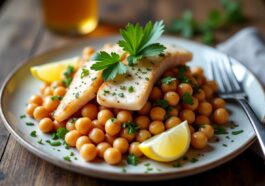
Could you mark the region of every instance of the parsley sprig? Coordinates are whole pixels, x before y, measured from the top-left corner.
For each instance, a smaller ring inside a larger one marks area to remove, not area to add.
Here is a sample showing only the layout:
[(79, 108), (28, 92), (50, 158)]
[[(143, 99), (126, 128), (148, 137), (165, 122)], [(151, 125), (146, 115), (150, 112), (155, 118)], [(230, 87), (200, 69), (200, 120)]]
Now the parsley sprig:
[(119, 74), (125, 74), (127, 70), (127, 68), (120, 60), (120, 56), (116, 53), (113, 52), (110, 54), (104, 51), (100, 51), (95, 55), (94, 60), (97, 62), (91, 66), (91, 69), (96, 70), (103, 70), (102, 77), (104, 81), (112, 80)]
[(137, 23), (136, 25), (128, 24), (125, 29), (121, 29), (120, 33), (122, 34), (123, 39), (118, 42), (118, 45), (125, 51), (129, 53), (128, 60), (129, 65), (133, 65), (134, 64), (139, 60), (143, 59), (144, 57), (151, 56), (155, 56), (161, 54), (166, 48), (162, 45), (159, 43), (155, 43), (159, 37), (163, 34), (164, 30), (164, 25), (163, 21), (156, 22), (153, 24), (150, 20), (145, 26), (144, 28), (139, 25), (141, 24)]
[(122, 124), (122, 128), (128, 128), (128, 134), (134, 134), (138, 131), (139, 131), (140, 128), (139, 127), (136, 123), (129, 121), (130, 122), (126, 122)]

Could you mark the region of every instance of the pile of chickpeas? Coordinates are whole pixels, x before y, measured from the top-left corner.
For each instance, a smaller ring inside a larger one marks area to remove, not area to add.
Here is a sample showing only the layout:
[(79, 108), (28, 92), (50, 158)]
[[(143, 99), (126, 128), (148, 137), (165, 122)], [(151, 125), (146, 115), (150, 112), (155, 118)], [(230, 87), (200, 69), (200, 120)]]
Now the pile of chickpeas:
[[(190, 81), (187, 83), (182, 83), (177, 79), (179, 71), (179, 66), (165, 72), (152, 89), (149, 99), (145, 104), (141, 110), (137, 111), (122, 110), (114, 108), (107, 108), (98, 104), (96, 100), (92, 100), (84, 106), (71, 118), (63, 122), (59, 122), (53, 119), (52, 114), (60, 103), (60, 99), (52, 99), (52, 96), (64, 96), (67, 90), (61, 81), (57, 81), (50, 84), (44, 84), (40, 91), (40, 95), (34, 95), (30, 97), (26, 111), (28, 115), (39, 121), (39, 129), (45, 133), (51, 133), (61, 127), (65, 127), (69, 132), (65, 135), (65, 142), (72, 147), (76, 147), (83, 159), (87, 161), (93, 161), (96, 157), (103, 158), (108, 164), (118, 164), (121, 160), (123, 154), (132, 154), (139, 157), (143, 155), (138, 147), (140, 143), (155, 135), (159, 134), (181, 123), (182, 121), (187, 120), (190, 128), (191, 138), (191, 146), (196, 149), (202, 149), (206, 147), (209, 139), (213, 138), (214, 130), (212, 124), (223, 125), (227, 123), (229, 118), (228, 112), (225, 108), (225, 102), (223, 99), (216, 97), (217, 85), (215, 81), (208, 81), (205, 76), (202, 68), (197, 67), (192, 69), (186, 66), (185, 77)], [(134, 133), (129, 134), (128, 129), (122, 127), (125, 122), (133, 122), (138, 125), (138, 130)], [(170, 111), (154, 104), (156, 100), (165, 99), (170, 107)], [(192, 104), (187, 104), (183, 103), (182, 96), (186, 93), (192, 96)], [(162, 83), (162, 79), (169, 76), (177, 78), (169, 83)], [(197, 86), (196, 91), (193, 85)]]

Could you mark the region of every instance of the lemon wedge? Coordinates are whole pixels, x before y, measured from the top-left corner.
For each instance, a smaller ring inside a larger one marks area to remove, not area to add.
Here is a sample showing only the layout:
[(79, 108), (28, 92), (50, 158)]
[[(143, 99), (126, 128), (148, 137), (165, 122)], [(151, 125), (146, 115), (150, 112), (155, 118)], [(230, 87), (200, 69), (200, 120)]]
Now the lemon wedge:
[(30, 70), (32, 74), (36, 79), (49, 83), (56, 81), (62, 80), (62, 73), (66, 70), (68, 66), (72, 66), (76, 68), (78, 67), (80, 62), (79, 57), (74, 57), (72, 58), (66, 59), (59, 61), (46, 64), (42, 65), (36, 66), (31, 67)]
[(166, 162), (172, 161), (177, 159), (184, 155), (187, 151), (190, 145), (190, 132), (189, 127), (187, 121), (185, 121), (180, 124), (158, 135), (154, 136), (143, 142), (139, 145), (139, 149), (141, 150), (143, 154), (149, 158), (157, 161)]

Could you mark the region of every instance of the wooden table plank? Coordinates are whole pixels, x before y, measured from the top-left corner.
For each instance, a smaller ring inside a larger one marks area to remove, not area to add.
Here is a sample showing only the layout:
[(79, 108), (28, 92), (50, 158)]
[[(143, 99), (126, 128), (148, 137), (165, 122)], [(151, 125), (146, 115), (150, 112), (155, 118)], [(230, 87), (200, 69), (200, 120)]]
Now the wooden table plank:
[[(31, 49), (33, 45), (41, 26), (39, 15), (39, 10), (35, 7), (38, 6), (38, 2), (34, 0), (9, 0), (5, 5), (0, 15), (0, 37), (1, 35), (0, 44), (0, 63), (1, 67), (0, 80), (0, 86), (4, 79), (11, 70), (19, 63), (23, 60), (29, 57), (32, 52)], [(9, 134), (5, 128), (2, 121), (0, 119), (0, 161), (5, 147), (6, 143), (9, 137)]]

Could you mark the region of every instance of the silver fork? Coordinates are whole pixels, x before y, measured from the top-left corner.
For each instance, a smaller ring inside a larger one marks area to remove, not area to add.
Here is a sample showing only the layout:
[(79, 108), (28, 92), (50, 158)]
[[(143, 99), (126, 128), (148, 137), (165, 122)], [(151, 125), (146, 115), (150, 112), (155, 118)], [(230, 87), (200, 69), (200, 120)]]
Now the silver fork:
[(248, 118), (253, 127), (257, 137), (263, 153), (264, 158), (265, 156), (265, 128), (261, 121), (258, 118), (248, 103), (245, 92), (244, 92), (242, 84), (238, 80), (235, 75), (232, 68), (231, 58), (227, 56), (224, 56), (224, 58), (216, 60), (210, 60), (209, 66), (210, 74), (217, 82), (219, 86), (219, 96), (224, 99), (233, 100), (237, 101), (242, 107)]

